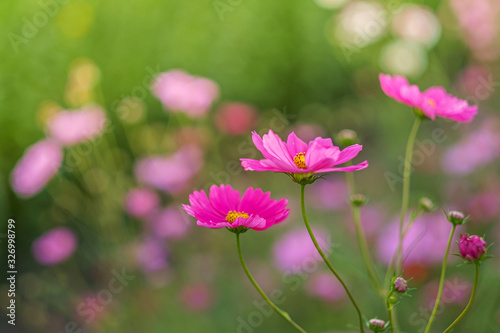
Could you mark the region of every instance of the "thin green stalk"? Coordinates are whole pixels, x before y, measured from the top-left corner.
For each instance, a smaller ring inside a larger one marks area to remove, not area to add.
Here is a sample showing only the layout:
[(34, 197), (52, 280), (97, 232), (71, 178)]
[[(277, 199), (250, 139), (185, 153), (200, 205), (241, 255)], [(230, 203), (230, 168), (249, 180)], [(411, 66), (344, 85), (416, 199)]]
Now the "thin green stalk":
[(386, 306), (388, 314), (389, 325), (391, 330), (391, 333), (395, 333), (395, 328), (393, 324), (393, 316), (392, 305), (390, 301), (390, 298), (393, 292), (392, 289), (388, 294), (386, 298)]
[(364, 333), (364, 324), (362, 315), (360, 309), (355, 301), (353, 296), (344, 281), (333, 267), (329, 261), (319, 245), (313, 232), (308, 221), (305, 209), (305, 199), (304, 201), (305, 193), (305, 184), (301, 184), (301, 207), (303, 219), (308, 232), (312, 241), (318, 252), (328, 267), (342, 285), (356, 310), (358, 315), (360, 328), (360, 332)]
[(402, 255), (402, 251), (404, 235), (403, 236), (404, 223), (409, 203), (410, 185), (411, 165), (413, 154), (413, 150), (415, 141), (422, 119), (420, 116), (416, 116), (415, 121), (412, 128), (407, 142), (405, 158), (404, 165), (403, 184), (402, 197), (402, 202), (400, 219), (399, 230), (399, 239), (397, 253), (397, 260), (396, 271), (398, 275), (401, 273), (402, 263), (403, 258)]
[(257, 283), (249, 271), (247, 267), (243, 258), (240, 243), (239, 232), (236, 235), (236, 240), (238, 253), (241, 264), (248, 278), (255, 288), (266, 302), (282, 317), (291, 325), (301, 333), (308, 333), (296, 323), (292, 320), (288, 313), (282, 310), (273, 303), (270, 299), (264, 292)]
[(424, 333), (428, 333), (431, 327), (433, 321), (437, 312), (440, 302), (443, 290), (443, 288), (445, 277), (447, 260), (454, 233), (456, 228), (456, 224), (453, 224), (450, 234), (442, 265), (441, 274), (438, 292), (435, 304), (428, 323)]
[(447, 333), (451, 331), (451, 330), (465, 315), (469, 310), (475, 298), (476, 293), (477, 289), (479, 272), (479, 262), (476, 262), (475, 269), (475, 275), (473, 288), (470, 299), (466, 307), (456, 320), (442, 333)]
[[(376, 272), (374, 267), (373, 262), (369, 253), (368, 247), (364, 233), (361, 223), (360, 210), (360, 206), (351, 203), (351, 209), (358, 243), (363, 260), (371, 280), (377, 291), (381, 291), (382, 287), (380, 279)], [(354, 177), (352, 173), (348, 172), (346, 174), (346, 179), (349, 189), (350, 195), (353, 195), (355, 192), (355, 186)]]

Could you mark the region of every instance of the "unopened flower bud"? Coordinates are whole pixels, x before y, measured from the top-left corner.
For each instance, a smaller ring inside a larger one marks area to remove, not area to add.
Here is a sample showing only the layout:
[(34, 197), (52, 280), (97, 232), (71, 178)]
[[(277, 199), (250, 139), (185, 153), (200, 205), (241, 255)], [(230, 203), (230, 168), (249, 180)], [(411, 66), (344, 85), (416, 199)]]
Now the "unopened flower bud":
[(361, 194), (354, 194), (350, 196), (350, 201), (352, 205), (356, 206), (360, 206), (364, 205), (367, 201), (367, 197), (365, 195)]
[(359, 140), (356, 132), (352, 130), (348, 129), (344, 129), (337, 134), (336, 139), (336, 140), (340, 146), (345, 147), (346, 147), (359, 143)]
[(399, 293), (405, 293), (407, 289), (407, 282), (404, 278), (400, 277), (399, 277), (395, 279), (393, 284), (394, 290), (398, 292)]
[(419, 201), (419, 207), (423, 210), (429, 212), (434, 210), (435, 206), (432, 200), (427, 197), (421, 197)]
[(368, 322), (368, 327), (374, 332), (383, 332), (387, 327), (385, 321), (379, 319), (373, 318), (375, 319), (370, 319)]
[(459, 240), (459, 248), (460, 254), (463, 258), (469, 262), (474, 262), (482, 257), (486, 252), (487, 243), (484, 240), (484, 239), (476, 235), (469, 236), (468, 234), (462, 234)]
[(449, 221), (455, 225), (459, 225), (464, 224), (468, 221), (469, 217), (466, 217), (463, 212), (457, 211), (449, 211), (447, 215), (446, 213), (446, 216)]

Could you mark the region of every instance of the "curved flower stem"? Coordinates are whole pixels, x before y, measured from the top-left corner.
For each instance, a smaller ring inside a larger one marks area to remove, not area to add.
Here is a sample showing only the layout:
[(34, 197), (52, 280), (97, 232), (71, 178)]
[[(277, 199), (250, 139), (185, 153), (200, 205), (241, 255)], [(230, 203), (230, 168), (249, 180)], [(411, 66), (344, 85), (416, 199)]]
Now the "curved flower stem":
[[(368, 248), (365, 235), (361, 225), (360, 208), (358, 205), (351, 203), (351, 209), (358, 243), (363, 260), (365, 265), (373, 284), (377, 290), (377, 291), (381, 291), (382, 287), (380, 279), (375, 270)], [(354, 177), (351, 172), (346, 172), (346, 179), (349, 189), (350, 195), (355, 194), (355, 186)]]
[(431, 327), (433, 321), (437, 312), (440, 302), (443, 290), (443, 288), (445, 277), (447, 260), (454, 233), (456, 228), (456, 224), (453, 224), (450, 234), (442, 265), (441, 275), (439, 285), (438, 292), (435, 304), (424, 333), (428, 333)]
[(442, 333), (446, 333), (450, 332), (453, 327), (463, 318), (470, 308), (475, 298), (476, 293), (477, 289), (479, 272), (479, 262), (476, 262), (475, 273), (474, 283), (472, 293), (469, 301), (466, 307), (456, 320)]
[(392, 289), (388, 294), (386, 298), (386, 306), (388, 314), (389, 325), (391, 330), (391, 333), (393, 333), (395, 332), (395, 328), (393, 325), (393, 318), (392, 305), (390, 302), (390, 298), (393, 292)]
[(333, 267), (329, 261), (319, 245), (307, 219), (305, 208), (305, 202), (304, 198), (305, 194), (305, 184), (301, 184), (301, 207), (303, 219), (308, 232), (314, 245), (328, 267), (342, 285), (356, 310), (358, 315), (360, 328), (360, 332), (364, 333), (364, 324), (361, 312), (350, 291), (344, 281)]
[(403, 235), (405, 217), (407, 212), (409, 203), (410, 181), (411, 169), (411, 165), (413, 154), (413, 149), (418, 130), (422, 121), (422, 117), (416, 116), (415, 121), (412, 128), (407, 142), (404, 166), (403, 183), (402, 198), (402, 202), (400, 219), (399, 230), (399, 238), (397, 251), (397, 255), (396, 274), (400, 274), (401, 272), (403, 258), (402, 253), (404, 234)]
[(271, 307), (273, 309), (291, 325), (298, 331), (302, 333), (308, 333), (296, 323), (292, 320), (288, 313), (282, 310), (272, 302), (268, 296), (264, 292), (257, 283), (249, 271), (247, 267), (243, 258), (240, 244), (239, 233), (236, 233), (236, 240), (238, 253), (241, 264), (248, 278), (262, 297)]

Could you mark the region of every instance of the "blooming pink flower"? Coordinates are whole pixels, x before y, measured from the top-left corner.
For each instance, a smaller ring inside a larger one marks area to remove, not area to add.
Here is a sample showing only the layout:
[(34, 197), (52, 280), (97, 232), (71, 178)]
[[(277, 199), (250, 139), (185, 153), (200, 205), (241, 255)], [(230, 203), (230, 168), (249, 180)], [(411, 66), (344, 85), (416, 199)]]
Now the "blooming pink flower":
[(138, 161), (135, 167), (135, 175), (138, 180), (143, 183), (152, 186), (169, 193), (176, 193), (182, 190), (190, 179), (198, 172), (202, 165), (202, 152), (197, 146), (191, 145), (183, 147), (176, 153), (170, 156), (152, 156), (143, 158)]
[(466, 260), (470, 262), (474, 262), (480, 258), (486, 253), (486, 249), (487, 243), (481, 237), (474, 235), (470, 236), (470, 238), (468, 234), (462, 234), (459, 240), (459, 247), (460, 255)]
[(251, 130), (255, 126), (257, 118), (257, 111), (252, 106), (242, 103), (233, 102), (223, 104), (217, 111), (215, 118), (215, 123), (218, 129), (223, 132), (234, 135), (239, 135), (244, 134)]
[[(273, 246), (273, 258), (276, 266), (284, 272), (293, 273), (298, 273), (310, 270), (311, 265), (319, 263), (322, 259), (311, 240), (307, 230), (303, 229), (291, 231), (280, 238)], [(322, 250), (327, 254), (331, 252), (331, 244), (329, 234), (323, 230), (314, 228), (313, 231)]]
[(77, 246), (77, 239), (73, 232), (67, 228), (61, 227), (52, 230), (44, 234), (34, 241), (32, 245), (32, 251), (36, 261), (43, 265), (54, 265), (63, 261), (73, 254)]
[(385, 94), (399, 102), (407, 105), (411, 107), (422, 111), (425, 116), (433, 120), (437, 117), (447, 118), (459, 122), (471, 122), (477, 113), (477, 106), (469, 106), (467, 101), (462, 100), (447, 93), (445, 89), (441, 87), (431, 87), (423, 92), (415, 85), (410, 85), (406, 78), (397, 75), (393, 76), (386, 74), (380, 74), (379, 77), (381, 87)]
[(192, 117), (198, 117), (206, 114), (214, 100), (219, 96), (219, 89), (216, 83), (209, 79), (200, 77), (192, 76), (181, 70), (172, 70), (159, 75), (153, 84), (152, 89), (154, 95), (161, 101), (165, 108), (173, 112), (183, 111)]
[(28, 148), (21, 159), (15, 167), (11, 175), (11, 184), (14, 191), (21, 197), (30, 197), (40, 192), (43, 188), (58, 171), (62, 163), (63, 157), (62, 149), (52, 140), (48, 139), (37, 142)]
[(156, 236), (163, 238), (167, 238), (178, 239), (182, 238), (186, 234), (188, 230), (190, 225), (187, 217), (183, 211), (180, 211), (178, 207), (171, 206), (164, 209), (157, 214), (152, 218), (152, 228)]
[(353, 145), (348, 147), (341, 151), (338, 147), (334, 146), (331, 139), (324, 139), (319, 137), (307, 144), (297, 137), (293, 131), (289, 134), (287, 142), (283, 142), (279, 136), (270, 129), (268, 134), (264, 134), (262, 138), (255, 132), (252, 133), (252, 139), (257, 148), (261, 151), (265, 158), (261, 160), (245, 159), (241, 159), (244, 169), (252, 171), (269, 171), (282, 172), (292, 174), (311, 174), (324, 173), (338, 171), (345, 171), (349, 172), (363, 169), (368, 166), (368, 162), (365, 161), (357, 165), (342, 167), (334, 167), (353, 159), (362, 149), (361, 145)]
[(74, 111), (61, 111), (57, 113), (48, 120), (48, 134), (62, 145), (65, 146), (69, 146), (98, 137), (103, 131), (106, 120), (104, 111), (99, 106), (90, 106)]
[(131, 215), (135, 217), (145, 217), (149, 215), (155, 211), (159, 207), (160, 200), (157, 194), (153, 191), (149, 189), (143, 188), (135, 188), (130, 191), (127, 195), (125, 201), (125, 208), (127, 212)]
[(184, 210), (190, 215), (197, 219), (197, 225), (209, 228), (235, 228), (242, 227), (257, 230), (263, 230), (283, 221), (287, 218), (289, 211), (286, 207), (289, 200), (281, 199), (278, 201), (270, 199), (270, 192), (264, 192), (260, 189), (248, 188), (241, 199), (239, 192), (232, 189), (230, 185), (211, 186), (208, 198), (204, 191), (196, 191), (189, 196), (190, 205), (183, 205)]

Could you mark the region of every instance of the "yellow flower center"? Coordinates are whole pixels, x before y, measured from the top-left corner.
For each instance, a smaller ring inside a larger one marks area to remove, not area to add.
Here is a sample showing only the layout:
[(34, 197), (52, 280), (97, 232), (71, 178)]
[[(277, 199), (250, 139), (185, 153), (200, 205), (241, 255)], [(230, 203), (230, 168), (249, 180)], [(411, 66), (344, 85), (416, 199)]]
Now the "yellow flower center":
[(306, 169), (307, 167), (305, 163), (305, 154), (304, 152), (300, 152), (295, 155), (293, 160), (297, 167), (301, 168), (302, 169)]
[(428, 104), (429, 104), (433, 107), (437, 106), (436, 105), (436, 103), (433, 99), (429, 99), (427, 100)]
[(229, 211), (226, 217), (226, 221), (230, 223), (233, 223), (237, 218), (241, 217), (245, 219), (246, 219), (249, 217), (247, 213), (243, 212), (231, 211)]

